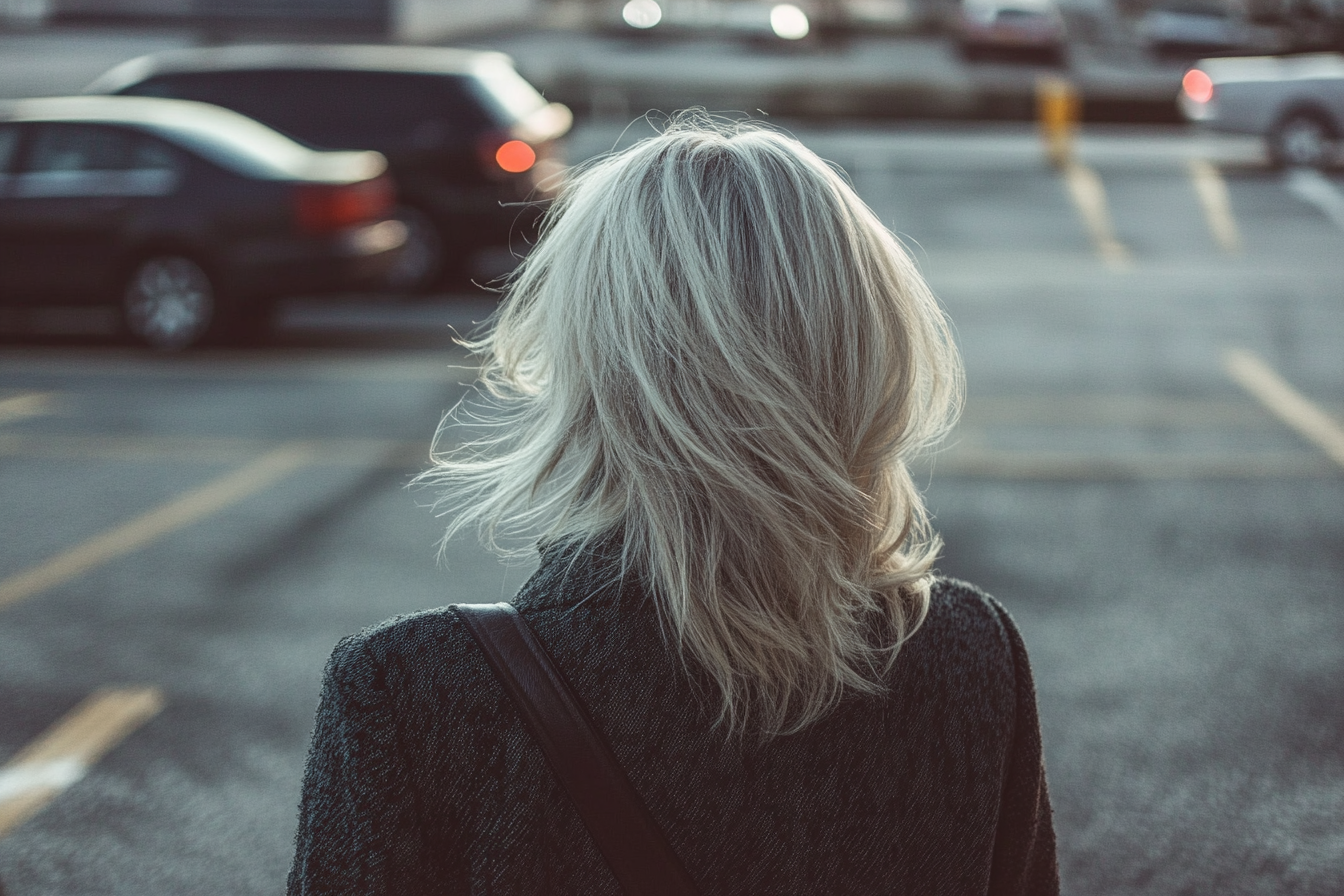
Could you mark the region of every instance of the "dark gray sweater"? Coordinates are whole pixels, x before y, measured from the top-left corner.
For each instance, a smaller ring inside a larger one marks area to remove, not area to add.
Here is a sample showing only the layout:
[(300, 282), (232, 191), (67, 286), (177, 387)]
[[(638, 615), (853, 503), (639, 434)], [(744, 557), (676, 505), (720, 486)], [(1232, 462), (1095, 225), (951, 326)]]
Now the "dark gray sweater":
[[(602, 554), (555, 547), (543, 552), (541, 566), (514, 601), (586, 704), (633, 782), (705, 894), (766, 896), (841, 894), (1056, 894), (1058, 890), (1054, 840), (1031, 675), (1022, 641), (1003, 608), (971, 585), (945, 579), (935, 584), (929, 617), (897, 657), (886, 697), (848, 697), (829, 716), (800, 733), (767, 740), (730, 740), (713, 724), (715, 704), (701, 677), (666, 648), (646, 591), (636, 582), (613, 583), (613, 566)], [(619, 896), (617, 884), (477, 647), (451, 609), (437, 609), (394, 619), (340, 642), (329, 661), (303, 788), (289, 894), (571, 894)]]

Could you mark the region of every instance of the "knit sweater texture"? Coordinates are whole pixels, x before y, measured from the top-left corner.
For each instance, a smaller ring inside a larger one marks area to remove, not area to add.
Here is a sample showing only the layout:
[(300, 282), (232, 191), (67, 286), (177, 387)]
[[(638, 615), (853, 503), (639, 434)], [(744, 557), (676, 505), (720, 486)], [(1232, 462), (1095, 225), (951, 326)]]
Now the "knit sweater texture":
[[(540, 568), (513, 600), (589, 711), (683, 863), (707, 896), (1058, 894), (1055, 846), (1032, 679), (1022, 640), (1004, 608), (973, 586), (945, 578), (935, 582), (929, 614), (886, 675), (886, 694), (847, 696), (829, 715), (798, 733), (766, 739), (729, 737), (716, 721), (717, 704), (703, 677), (665, 640), (647, 590), (631, 577), (620, 578), (608, 553), (554, 546), (543, 551)], [(325, 894), (620, 895), (620, 889), (518, 714), (453, 609), (442, 608), (396, 618), (339, 642), (328, 664), (301, 796), (295, 860), (287, 883), (290, 896)]]

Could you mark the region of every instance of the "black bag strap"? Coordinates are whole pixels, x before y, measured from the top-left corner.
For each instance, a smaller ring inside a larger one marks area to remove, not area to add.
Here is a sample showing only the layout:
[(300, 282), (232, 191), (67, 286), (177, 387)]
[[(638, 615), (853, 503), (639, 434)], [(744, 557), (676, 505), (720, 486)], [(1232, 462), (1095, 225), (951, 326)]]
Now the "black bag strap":
[(570, 689), (529, 626), (511, 604), (457, 604), (454, 608), (476, 641), (501, 684), (512, 699), (624, 892), (630, 896), (698, 896), (698, 889), (639, 796), (577, 695)]

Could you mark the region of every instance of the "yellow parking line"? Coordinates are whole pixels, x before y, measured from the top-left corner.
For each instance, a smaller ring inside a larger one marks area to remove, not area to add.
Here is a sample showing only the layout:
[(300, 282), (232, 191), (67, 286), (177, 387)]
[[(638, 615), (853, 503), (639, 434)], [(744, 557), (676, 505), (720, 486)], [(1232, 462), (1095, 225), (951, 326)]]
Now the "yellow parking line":
[(0, 839), (39, 811), (64, 790), (84, 776), (89, 768), (133, 731), (158, 713), (164, 705), (163, 694), (156, 687), (97, 690), (0, 769)]
[(27, 417), (51, 413), (52, 400), (56, 394), (49, 392), (34, 392), (21, 394), (0, 400), (0, 424)]
[[(142, 463), (171, 462), (224, 464), (241, 463), (275, 445), (274, 441), (231, 437), (155, 436), (124, 436), (112, 434), (73, 435), (38, 433), (0, 433), (0, 457), (118, 461)], [(311, 463), (324, 466), (361, 466), (373, 463), (400, 468), (425, 466), (429, 461), (429, 439), (407, 441), (351, 438), (308, 441), (314, 453)]]
[(36, 566), (0, 581), (0, 609), (67, 581), (101, 564), (133, 552), (172, 532), (210, 515), (258, 491), (312, 460), (315, 450), (307, 443), (289, 443), (266, 454), (249, 464), (70, 549)]
[(1226, 183), (1217, 167), (1203, 159), (1192, 159), (1189, 164), (1189, 170), (1194, 188), (1203, 209), (1210, 232), (1221, 249), (1229, 254), (1239, 252), (1242, 245), (1241, 237), (1232, 211), (1229, 192)]
[(1229, 348), (1224, 353), (1225, 370), (1234, 380), (1291, 428), (1316, 445), (1335, 463), (1344, 468), (1344, 427), (1301, 394), (1259, 357), (1245, 349)]
[(1069, 161), (1062, 166), (1062, 173), (1070, 195), (1078, 209), (1095, 247), (1102, 259), (1113, 268), (1127, 267), (1132, 261), (1131, 252), (1115, 235), (1104, 186), (1100, 178), (1092, 168), (1077, 162)]

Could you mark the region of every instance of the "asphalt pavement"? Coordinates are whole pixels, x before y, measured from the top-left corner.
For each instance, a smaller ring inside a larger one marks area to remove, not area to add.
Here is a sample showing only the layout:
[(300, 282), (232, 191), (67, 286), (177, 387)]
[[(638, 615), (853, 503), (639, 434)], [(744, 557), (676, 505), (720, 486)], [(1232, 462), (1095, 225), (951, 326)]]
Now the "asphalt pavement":
[[(941, 569), (996, 593), (1018, 620), (1034, 663), (1066, 893), (1076, 894), (1337, 893), (1344, 869), (1344, 455), (1344, 223), (1336, 213), (1344, 176), (1269, 171), (1257, 143), (1168, 130), (1088, 129), (1070, 166), (1050, 167), (1030, 127), (797, 127), (795, 134), (842, 167), (883, 221), (901, 235), (951, 314), (969, 371), (969, 405), (948, 447), (917, 468), (947, 546)], [(471, 387), (472, 369), (450, 334), (485, 318), (491, 299), (478, 294), (396, 304), (380, 298), (291, 303), (269, 345), (161, 356), (125, 347), (63, 319), (44, 336), (6, 337), (0, 348), (0, 521), (0, 874), (8, 894), (275, 893), (287, 870), (299, 783), (323, 663), (338, 637), (396, 613), (457, 601), (506, 599), (530, 570), (526, 557), (503, 564), (464, 538), (435, 561), (440, 526), (406, 481), (423, 466), (438, 417)], [(607, 123), (580, 128), (570, 146), (575, 160), (631, 141), (641, 130)]]

